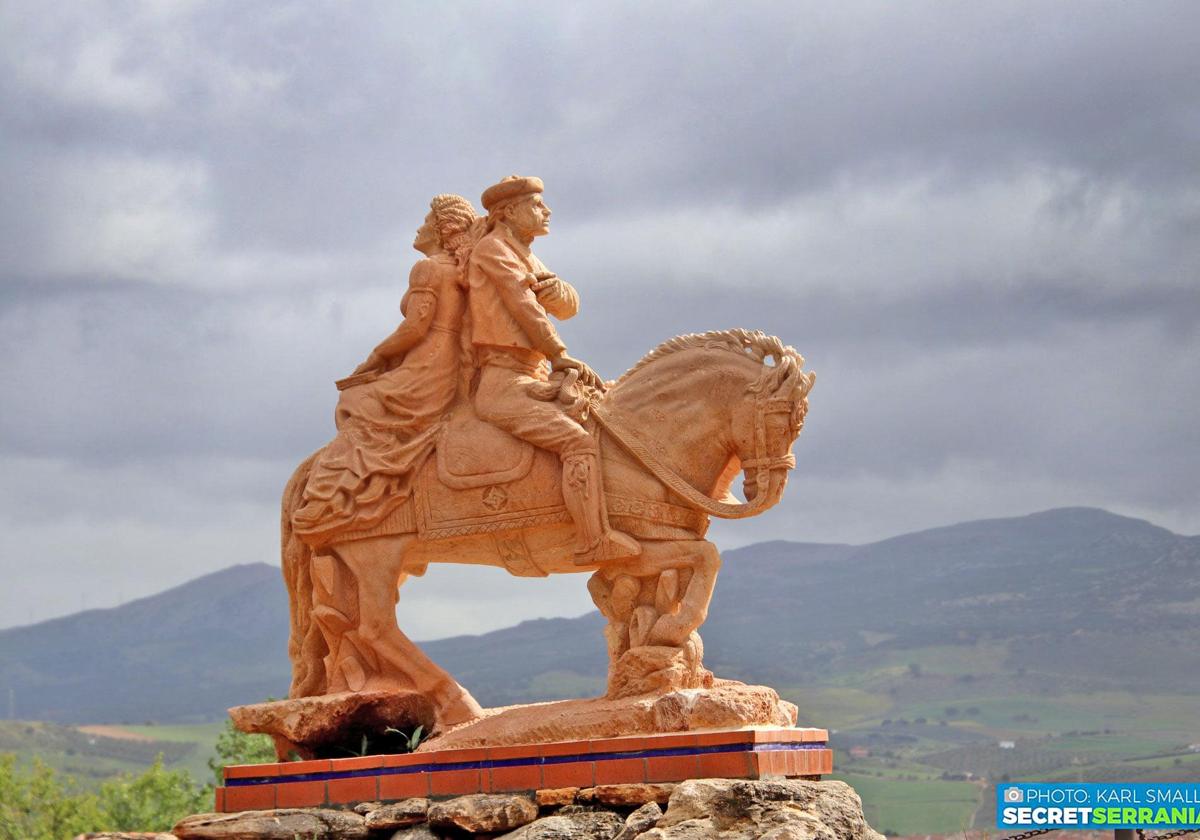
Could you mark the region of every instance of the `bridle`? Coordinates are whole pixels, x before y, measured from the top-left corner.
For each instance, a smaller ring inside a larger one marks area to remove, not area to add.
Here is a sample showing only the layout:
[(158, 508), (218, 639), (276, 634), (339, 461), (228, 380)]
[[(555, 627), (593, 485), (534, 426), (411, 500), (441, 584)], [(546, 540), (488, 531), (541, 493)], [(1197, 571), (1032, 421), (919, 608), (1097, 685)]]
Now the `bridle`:
[(725, 519), (738, 519), (753, 516), (774, 505), (777, 501), (768, 498), (771, 471), (779, 469), (793, 470), (796, 460), (792, 453), (772, 456), (767, 453), (767, 416), (776, 413), (787, 413), (789, 417), (789, 431), (794, 433), (791, 440), (798, 434), (804, 396), (796, 399), (767, 398), (761, 394), (756, 397), (754, 421), (754, 457), (741, 463), (744, 469), (755, 469), (756, 496), (749, 503), (732, 503), (716, 500), (694, 487), (665, 463), (634, 433), (616, 423), (595, 400), (586, 409), (608, 433), (657, 479), (691, 506), (707, 514)]
[(743, 470), (756, 469), (757, 498), (765, 495), (769, 486), (770, 472), (776, 469), (793, 469), (796, 463), (794, 454), (790, 451), (783, 455), (772, 456), (767, 454), (766, 432), (767, 418), (770, 414), (782, 413), (789, 415), (789, 431), (794, 432), (791, 439), (795, 439), (799, 432), (800, 401), (780, 398), (767, 399), (760, 395), (756, 399), (754, 423), (755, 451), (754, 457), (741, 463)]

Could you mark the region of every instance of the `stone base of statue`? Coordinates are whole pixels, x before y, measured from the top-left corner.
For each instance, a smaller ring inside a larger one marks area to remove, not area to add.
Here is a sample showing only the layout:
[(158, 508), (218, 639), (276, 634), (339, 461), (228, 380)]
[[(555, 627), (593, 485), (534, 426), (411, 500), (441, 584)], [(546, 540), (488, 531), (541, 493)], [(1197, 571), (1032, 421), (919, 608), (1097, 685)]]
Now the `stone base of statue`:
[(346, 692), (233, 707), (228, 711), (237, 730), (268, 735), (274, 739), (279, 761), (340, 758), (352, 755), (379, 755), (408, 749), (408, 739), (419, 726), (425, 737), (419, 752), (487, 746), (535, 745), (542, 743), (760, 726), (793, 727), (797, 720), (797, 708), (768, 687), (710, 678), (706, 687), (686, 688), (630, 697), (577, 699), (486, 709), (478, 719), (439, 731), (434, 707), (424, 694), (405, 691)]
[(228, 709), (235, 727), (242, 732), (268, 734), (274, 739), (279, 760), (337, 758), (358, 754), (395, 752), (406, 749), (409, 736), (419, 727), (428, 734), (433, 728), (436, 716), (433, 705), (424, 694), (406, 691), (369, 691), (365, 692), (347, 692), (246, 705)]
[(578, 699), (487, 709), (481, 719), (455, 727), (437, 735), (418, 750), (425, 751), (487, 746), (502, 746), (674, 733), (716, 729), (736, 729), (748, 726), (793, 727), (797, 720), (797, 707), (779, 697), (774, 689), (726, 680), (714, 680), (709, 688), (681, 689), (665, 693), (630, 697)]

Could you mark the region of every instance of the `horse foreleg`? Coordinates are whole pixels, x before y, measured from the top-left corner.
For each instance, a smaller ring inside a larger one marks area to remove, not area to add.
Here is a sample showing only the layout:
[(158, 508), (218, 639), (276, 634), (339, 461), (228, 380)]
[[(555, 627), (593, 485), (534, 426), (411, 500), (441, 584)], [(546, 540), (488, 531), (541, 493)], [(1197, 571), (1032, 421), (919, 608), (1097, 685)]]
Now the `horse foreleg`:
[[(689, 567), (693, 571), (675, 612), (667, 612), (659, 605), (659, 615), (648, 635), (647, 644), (682, 647), (689, 643), (691, 636), (706, 621), (721, 561), (716, 545), (706, 541), (697, 541), (680, 547), (685, 551), (675, 557), (675, 567)], [(663, 563), (669, 562), (664, 558)]]
[(439, 722), (444, 726), (472, 720), (482, 715), (481, 708), (471, 695), (445, 671), (437, 665), (398, 628), (395, 612), (399, 587), (407, 576), (402, 573), (404, 552), (413, 541), (412, 537), (391, 537), (355, 541), (338, 545), (335, 552), (355, 581), (356, 624), (345, 637), (370, 665), (359, 687), (349, 686), (352, 690), (397, 689), (418, 691), (430, 698), (438, 712)]
[(672, 542), (645, 542), (640, 558), (606, 566), (592, 576), (588, 588), (598, 608), (609, 621), (605, 631), (610, 661), (607, 697), (614, 698), (711, 685), (712, 676), (702, 665), (703, 647), (697, 629), (705, 621), (720, 565), (720, 555), (710, 542), (696, 540)]

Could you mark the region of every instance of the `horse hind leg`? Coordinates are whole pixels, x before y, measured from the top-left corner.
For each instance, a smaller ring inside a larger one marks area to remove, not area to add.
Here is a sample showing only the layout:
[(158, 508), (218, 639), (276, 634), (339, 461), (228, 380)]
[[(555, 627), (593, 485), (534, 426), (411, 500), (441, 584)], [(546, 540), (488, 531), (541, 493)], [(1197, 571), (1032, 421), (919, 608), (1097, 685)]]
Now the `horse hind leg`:
[(323, 694), (328, 686), (324, 661), (328, 653), (323, 633), (314, 616), (313, 551), (293, 530), (291, 519), (293, 511), (302, 503), (303, 492), (313, 465), (324, 450), (317, 450), (297, 467), (284, 490), (281, 509), (281, 566), (289, 598), (290, 631), (288, 649), (292, 667), (292, 679), (288, 696), (293, 698)]
[(337, 590), (328, 601), (332, 612), (323, 616), (333, 634), (327, 664), (331, 690), (414, 690), (426, 695), (436, 707), (440, 724), (446, 726), (477, 719), (483, 711), (472, 696), (445, 671), (428, 658), (398, 627), (395, 613), (399, 586), (407, 576), (402, 573), (403, 554), (414, 538), (405, 536), (352, 541), (334, 546), (329, 555), (333, 567), (330, 581)]

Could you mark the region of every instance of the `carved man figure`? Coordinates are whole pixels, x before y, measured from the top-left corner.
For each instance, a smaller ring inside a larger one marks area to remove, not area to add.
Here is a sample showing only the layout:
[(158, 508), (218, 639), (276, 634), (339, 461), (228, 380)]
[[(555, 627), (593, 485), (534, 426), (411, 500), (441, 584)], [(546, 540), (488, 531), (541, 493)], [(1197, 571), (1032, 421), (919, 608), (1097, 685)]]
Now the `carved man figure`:
[(475, 402), (477, 415), (519, 438), (559, 454), (563, 464), (563, 498), (576, 527), (575, 561), (582, 566), (640, 554), (640, 545), (629, 536), (609, 528), (605, 511), (598, 449), (592, 435), (556, 401), (539, 399), (534, 392), (546, 379), (546, 360), (554, 371), (576, 369), (585, 384), (600, 385), (599, 377), (585, 364), (570, 357), (548, 314), (564, 320), (578, 313), (579, 297), (572, 287), (547, 269), (529, 249), (535, 237), (547, 234), (551, 212), (542, 200), (543, 184), (539, 178), (511, 176), (484, 191), (481, 202), (488, 213), (488, 231), (473, 249), (468, 266), (468, 293), (474, 343), (481, 371)]

